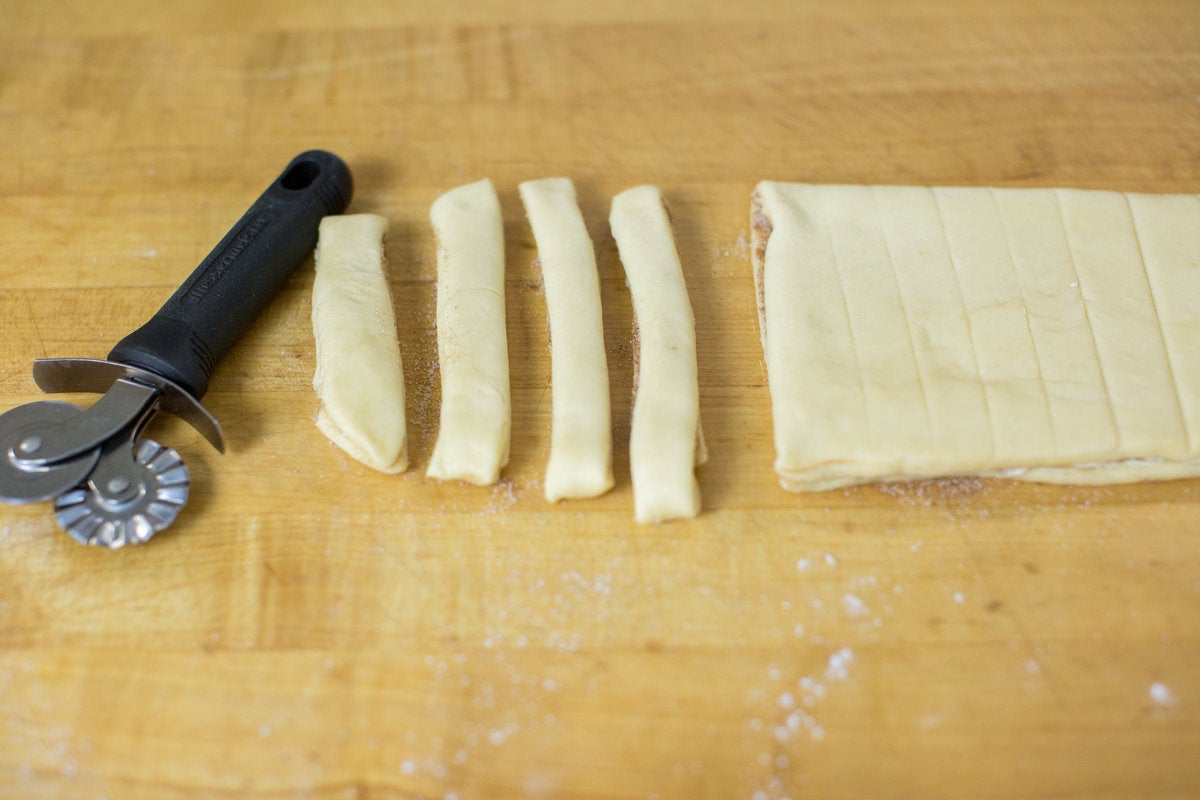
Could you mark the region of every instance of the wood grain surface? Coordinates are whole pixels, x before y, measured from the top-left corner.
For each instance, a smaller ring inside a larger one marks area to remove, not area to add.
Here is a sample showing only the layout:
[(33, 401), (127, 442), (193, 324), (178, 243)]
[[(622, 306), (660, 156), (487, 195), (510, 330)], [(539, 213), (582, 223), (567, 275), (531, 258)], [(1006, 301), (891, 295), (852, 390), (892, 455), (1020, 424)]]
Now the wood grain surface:
[[(316, 431), (308, 263), (219, 369), (205, 402), (225, 426), (230, 452), (221, 457), (178, 420), (156, 423), (152, 436), (181, 450), (193, 473), (193, 499), (174, 527), (145, 546), (112, 553), (78, 546), (56, 528), (48, 506), (0, 507), (0, 798), (746, 798), (1185, 798), (1200, 791), (1200, 481), (1090, 489), (961, 479), (793, 496), (777, 488), (747, 249), (749, 192), (758, 179), (1200, 191), (1200, 6), (1193, 1), (693, 2), (198, 2), (0, 2), (0, 408), (40, 399), (28, 370), (35, 357), (102, 355), (155, 310), (295, 152), (325, 146), (348, 160), (358, 183), (352, 209), (388, 216), (391, 289), (403, 348), (414, 469), (402, 477), (373, 474), (339, 452)], [(606, 221), (610, 197), (636, 183), (658, 183), (669, 200), (698, 327), (702, 415), (711, 457), (700, 473), (705, 511), (697, 520), (644, 528), (633, 523), (627, 443), (631, 386), (630, 303)], [(496, 183), (504, 210), (514, 413), (512, 459), (501, 484), (489, 490), (423, 479), (437, 421), (431, 200), (447, 189), (486, 176)], [(532, 239), (517, 194), (518, 181), (558, 174), (574, 178), (599, 257), (615, 420), (616, 490), (603, 498), (549, 506), (540, 495), (550, 421), (546, 317)]]

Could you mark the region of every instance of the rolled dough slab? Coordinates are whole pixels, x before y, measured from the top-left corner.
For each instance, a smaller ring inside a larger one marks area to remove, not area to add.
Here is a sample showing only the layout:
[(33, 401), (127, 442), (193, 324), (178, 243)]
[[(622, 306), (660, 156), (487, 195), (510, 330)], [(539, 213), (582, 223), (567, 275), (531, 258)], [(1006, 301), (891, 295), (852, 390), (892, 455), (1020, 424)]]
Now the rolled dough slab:
[(859, 483), (956, 475), (1000, 476), (1055, 483), (1104, 483), (1200, 476), (1200, 199), (1195, 195), (1151, 195), (1079, 190), (848, 186), (763, 182), (756, 188), (751, 213), (755, 280), (772, 403), (777, 472), (785, 489), (818, 490)]

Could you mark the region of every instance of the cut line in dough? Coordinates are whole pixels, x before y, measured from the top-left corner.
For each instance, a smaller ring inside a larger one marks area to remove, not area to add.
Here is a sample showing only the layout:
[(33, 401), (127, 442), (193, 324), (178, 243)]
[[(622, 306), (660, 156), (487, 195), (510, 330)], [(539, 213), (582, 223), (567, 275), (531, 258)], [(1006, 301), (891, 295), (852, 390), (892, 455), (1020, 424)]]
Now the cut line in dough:
[(550, 453), (545, 474), (544, 489), (546, 500), (597, 497), (613, 487), (611, 414), (598, 275), (594, 249), (578, 205), (574, 185), (568, 178), (548, 178), (520, 183), (519, 190), (536, 241), (547, 306), (550, 333), (552, 417)]
[(486, 485), (495, 483), (508, 460), (511, 423), (511, 408), (505, 310), (503, 223), (498, 199), (490, 181), (486, 179), (450, 190), (432, 203), (430, 216), (437, 240), (437, 336), (441, 386), (440, 428), (427, 471), (428, 477)]
[(694, 318), (665, 203), (658, 187), (647, 185), (627, 190), (613, 198), (609, 221), (629, 285), (634, 313), (637, 359), (630, 441), (630, 458), (636, 520), (641, 524), (696, 516), (700, 509), (700, 493), (694, 467), (707, 459), (700, 422), (698, 380)]
[(312, 309), (316, 362), (313, 384), (320, 403), (316, 423), (323, 434), (362, 464), (386, 473), (404, 472), (408, 465), (403, 371), (386, 275), (385, 241), (388, 220), (375, 214), (327, 216), (320, 223), (315, 262)]
[(956, 475), (998, 476), (1053, 483), (1106, 483), (1200, 476), (1200, 372), (1193, 332), (1200, 327), (1200, 200), (1194, 195), (1145, 195), (1075, 190), (808, 185), (764, 181), (757, 186), (751, 205), (752, 260), (773, 414), (777, 472), (785, 489), (811, 492), (859, 483)]

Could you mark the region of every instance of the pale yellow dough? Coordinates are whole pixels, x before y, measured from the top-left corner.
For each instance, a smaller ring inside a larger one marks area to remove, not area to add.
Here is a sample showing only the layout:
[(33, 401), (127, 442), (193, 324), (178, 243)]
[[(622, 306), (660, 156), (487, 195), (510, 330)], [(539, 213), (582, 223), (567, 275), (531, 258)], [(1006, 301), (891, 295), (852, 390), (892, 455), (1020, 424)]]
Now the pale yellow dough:
[(385, 269), (384, 244), (388, 220), (373, 213), (326, 217), (320, 222), (313, 293), (312, 318), (316, 347), (316, 367), (313, 384), (320, 402), (316, 425), (327, 437), (354, 458), (373, 469), (388, 473), (403, 472), (408, 465), (405, 408), (405, 392), (401, 361)]
[(496, 482), (509, 454), (511, 411), (507, 341), (505, 321), (504, 247), (502, 219), (498, 199), (491, 182), (487, 179), (448, 191), (432, 204), (430, 214), (438, 245), (437, 334), (441, 382), (440, 428), (427, 472), (428, 477), (488, 485)]
[(700, 491), (693, 469), (706, 458), (700, 423), (697, 361), (694, 319), (664, 200), (656, 186), (639, 186), (618, 194), (612, 201), (610, 223), (630, 289), (638, 341), (637, 381), (631, 425), (630, 458), (636, 521), (646, 523), (696, 516), (700, 509)]
[(785, 489), (818, 490), (859, 483), (953, 475), (1000, 476), (1055, 483), (1106, 483), (1200, 476), (1200, 198), (1194, 195), (1147, 195), (1075, 190), (845, 186), (762, 182), (756, 189), (751, 216), (754, 268), (774, 421), (777, 472)]
[(611, 450), (611, 416), (598, 275), (593, 246), (577, 203), (575, 188), (568, 178), (548, 178), (520, 183), (520, 193), (537, 244), (549, 319), (552, 373), (552, 411), (551, 448), (545, 476), (545, 497), (552, 502), (562, 499), (595, 497), (608, 491), (613, 485)]

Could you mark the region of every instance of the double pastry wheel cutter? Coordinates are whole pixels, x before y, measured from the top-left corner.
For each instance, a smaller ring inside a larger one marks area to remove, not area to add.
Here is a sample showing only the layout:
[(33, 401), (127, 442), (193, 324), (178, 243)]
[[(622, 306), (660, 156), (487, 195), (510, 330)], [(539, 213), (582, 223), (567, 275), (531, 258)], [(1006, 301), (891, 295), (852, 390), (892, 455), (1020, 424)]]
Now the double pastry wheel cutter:
[(45, 392), (104, 392), (103, 396), (87, 409), (63, 401), (38, 401), (0, 413), (0, 500), (17, 505), (53, 499), (57, 523), (79, 542), (112, 548), (141, 543), (172, 523), (189, 498), (190, 472), (176, 451), (140, 435), (159, 410), (180, 416), (221, 452), (225, 450), (219, 422), (200, 403), (215, 367), (314, 248), (321, 217), (344, 212), (352, 193), (352, 179), (346, 164), (332, 153), (316, 150), (297, 155), (148, 323), (122, 339), (104, 359), (38, 359), (33, 366), (34, 381)]

